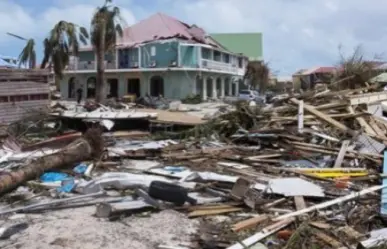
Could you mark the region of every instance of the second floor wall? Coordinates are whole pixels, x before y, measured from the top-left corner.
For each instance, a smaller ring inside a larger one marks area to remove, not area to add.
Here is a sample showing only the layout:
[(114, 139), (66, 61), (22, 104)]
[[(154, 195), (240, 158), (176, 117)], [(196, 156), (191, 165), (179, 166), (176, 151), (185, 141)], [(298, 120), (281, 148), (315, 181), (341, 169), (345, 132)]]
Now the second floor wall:
[[(105, 69), (137, 69), (142, 68), (145, 70), (151, 68), (168, 68), (172, 67), (189, 68), (204, 68), (222, 71), (234, 71), (244, 69), (247, 63), (245, 56), (232, 54), (225, 51), (218, 50), (201, 44), (191, 44), (179, 41), (170, 40), (168, 41), (162, 41), (145, 44), (137, 47), (119, 48), (115, 51), (109, 52), (105, 55)], [(68, 70), (96, 70), (96, 57), (94, 51), (81, 51), (78, 57), (73, 59), (70, 63)]]

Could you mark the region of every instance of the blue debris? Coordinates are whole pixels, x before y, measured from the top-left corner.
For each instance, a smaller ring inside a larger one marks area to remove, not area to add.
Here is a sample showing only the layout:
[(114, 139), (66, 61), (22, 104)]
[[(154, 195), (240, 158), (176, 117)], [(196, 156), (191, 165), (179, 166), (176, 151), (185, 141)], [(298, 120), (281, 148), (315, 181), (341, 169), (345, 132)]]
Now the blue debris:
[(186, 170), (186, 167), (180, 166), (167, 166), (163, 168), (167, 171), (169, 171), (173, 173), (182, 172)]
[(62, 181), (70, 178), (72, 177), (65, 173), (53, 172), (47, 172), (42, 175), (41, 174), (40, 180), (43, 182), (51, 182)]
[(40, 180), (43, 182), (56, 182), (60, 181), (61, 183), (61, 187), (57, 188), (57, 191), (60, 192), (64, 192), (68, 193), (72, 191), (74, 189), (75, 185), (75, 181), (73, 177), (65, 173), (55, 172), (47, 172), (42, 175), (41, 174)]
[(61, 183), (61, 187), (57, 188), (57, 191), (60, 192), (70, 193), (75, 187), (76, 186), (74, 178), (70, 178), (70, 179), (63, 180)]
[(86, 164), (82, 163), (79, 164), (75, 167), (74, 167), (73, 171), (78, 174), (84, 174), (86, 171), (88, 167)]

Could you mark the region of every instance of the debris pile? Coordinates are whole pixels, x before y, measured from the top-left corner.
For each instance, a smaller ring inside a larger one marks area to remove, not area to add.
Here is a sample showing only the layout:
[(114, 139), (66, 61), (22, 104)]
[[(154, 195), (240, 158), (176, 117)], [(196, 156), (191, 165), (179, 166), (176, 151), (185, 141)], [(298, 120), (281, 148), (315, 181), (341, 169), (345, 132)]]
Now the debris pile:
[[(183, 132), (182, 140), (153, 140), (150, 134), (142, 132), (117, 132), (103, 133), (101, 128), (92, 128), (82, 135), (76, 132), (56, 135), (23, 147), (21, 137), (13, 135), (5, 140), (1, 156), (0, 192), (1, 196), (0, 213), (5, 219), (0, 225), (4, 231), (0, 238), (8, 238), (0, 243), (1, 248), (22, 242), (19, 248), (26, 248), (30, 245), (16, 234), (30, 233), (27, 217), (19, 223), (15, 223), (14, 215), (49, 215), (56, 212), (60, 217), (67, 210), (71, 210), (67, 215), (82, 219), (76, 212), (81, 212), (88, 222), (95, 220), (96, 227), (113, 226), (109, 221), (116, 222), (118, 227), (132, 219), (119, 241), (130, 240), (141, 241), (145, 248), (226, 248), (230, 249), (261, 248), (373, 248), (387, 239), (385, 221), (387, 197), (386, 183), (387, 163), (383, 162), (387, 138), (387, 121), (381, 114), (380, 101), (387, 100), (387, 93), (375, 91), (373, 87), (331, 92), (327, 90), (277, 98), (273, 104), (265, 106), (250, 106), (239, 102), (235, 111), (222, 112), (205, 123)], [(136, 235), (138, 219), (148, 219), (143, 223), (150, 227), (153, 221), (167, 233), (182, 231), (173, 238), (145, 240), (147, 235)], [(70, 234), (65, 238), (52, 238), (53, 244), (64, 243), (69, 247), (77, 248)], [(162, 224), (155, 217), (176, 215), (178, 221)], [(127, 248), (128, 244), (114, 244), (115, 248)], [(45, 221), (33, 220), (32, 226)], [(67, 229), (82, 229), (74, 226)], [(190, 227), (183, 233), (183, 227)]]

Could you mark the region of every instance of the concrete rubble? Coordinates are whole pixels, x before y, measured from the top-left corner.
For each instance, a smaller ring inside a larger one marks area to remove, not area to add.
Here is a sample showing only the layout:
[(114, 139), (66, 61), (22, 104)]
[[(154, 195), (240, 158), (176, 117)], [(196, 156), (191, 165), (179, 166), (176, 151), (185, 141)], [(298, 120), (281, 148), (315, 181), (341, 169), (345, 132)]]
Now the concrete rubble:
[[(373, 248), (382, 244), (386, 237), (385, 227), (387, 211), (387, 162), (384, 157), (387, 143), (387, 119), (368, 111), (387, 99), (384, 93), (374, 86), (339, 91), (323, 90), (283, 96), (264, 106), (237, 103), (233, 105), (214, 103), (193, 105), (176, 102), (169, 103), (168, 115), (179, 113), (198, 117), (202, 122), (187, 124), (175, 123), (175, 129), (169, 130), (147, 131), (159, 114), (156, 108), (153, 113), (119, 102), (112, 106), (97, 105), (92, 108), (63, 103), (52, 105), (53, 114), (41, 123), (29, 119), (9, 126), (0, 151), (0, 216), (0, 248), (160, 248), (225, 248), (229, 249), (262, 248)], [(118, 124), (123, 119), (139, 122), (137, 129), (120, 130)], [(69, 118), (88, 123), (79, 129), (65, 125)], [(100, 121), (109, 119), (113, 124)], [(123, 106), (118, 111), (117, 104)]]

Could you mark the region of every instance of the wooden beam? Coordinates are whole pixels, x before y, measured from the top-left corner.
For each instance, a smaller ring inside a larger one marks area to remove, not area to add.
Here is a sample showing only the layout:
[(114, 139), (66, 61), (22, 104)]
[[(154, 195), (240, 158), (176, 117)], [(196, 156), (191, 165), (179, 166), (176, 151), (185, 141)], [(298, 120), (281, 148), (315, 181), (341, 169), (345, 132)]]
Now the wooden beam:
[[(321, 120), (326, 122), (341, 130), (345, 132), (350, 132), (348, 133), (354, 132), (346, 126), (341, 123), (337, 121), (325, 114), (320, 111), (319, 111), (312, 106), (305, 104), (304, 105), (304, 109), (311, 113)], [(299, 100), (298, 100), (294, 98), (290, 99), (291, 102), (297, 105), (299, 104)]]
[(348, 147), (350, 142), (349, 140), (344, 140), (346, 141), (343, 141), (341, 148), (335, 162), (334, 167), (335, 168), (340, 168), (342, 164), (344, 158)]

